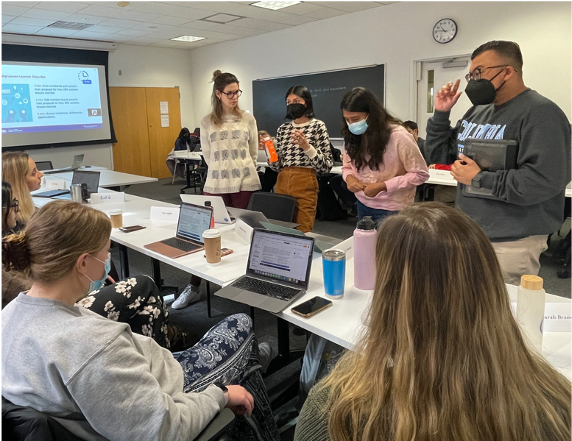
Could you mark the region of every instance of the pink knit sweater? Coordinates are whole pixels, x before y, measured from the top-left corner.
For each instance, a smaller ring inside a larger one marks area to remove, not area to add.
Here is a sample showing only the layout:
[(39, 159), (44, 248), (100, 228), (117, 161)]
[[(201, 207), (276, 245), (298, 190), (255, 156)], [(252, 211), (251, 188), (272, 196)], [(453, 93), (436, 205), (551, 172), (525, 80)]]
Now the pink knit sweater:
[[(344, 181), (348, 175), (353, 175), (358, 179), (366, 183), (385, 182), (387, 190), (379, 193), (374, 197), (367, 197), (363, 191), (355, 193), (359, 201), (371, 208), (392, 211), (399, 211), (414, 201), (416, 186), (423, 184), (430, 176), (424, 159), (412, 135), (404, 128), (400, 126), (392, 126), (392, 132), (383, 157), (383, 164), (379, 165), (379, 170), (372, 170), (366, 165), (358, 171), (354, 162), (350, 160), (349, 155), (344, 152), (342, 172)], [(366, 161), (370, 158), (366, 157)]]

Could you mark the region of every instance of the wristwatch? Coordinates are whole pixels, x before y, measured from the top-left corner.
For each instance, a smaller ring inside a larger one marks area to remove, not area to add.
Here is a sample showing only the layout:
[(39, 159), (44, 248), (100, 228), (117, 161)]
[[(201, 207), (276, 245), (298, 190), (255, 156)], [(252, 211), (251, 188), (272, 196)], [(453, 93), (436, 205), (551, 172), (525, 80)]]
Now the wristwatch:
[(472, 186), (476, 188), (481, 188), (482, 184), (481, 180), (482, 174), (482, 172), (480, 172), (472, 179), (471, 186)]

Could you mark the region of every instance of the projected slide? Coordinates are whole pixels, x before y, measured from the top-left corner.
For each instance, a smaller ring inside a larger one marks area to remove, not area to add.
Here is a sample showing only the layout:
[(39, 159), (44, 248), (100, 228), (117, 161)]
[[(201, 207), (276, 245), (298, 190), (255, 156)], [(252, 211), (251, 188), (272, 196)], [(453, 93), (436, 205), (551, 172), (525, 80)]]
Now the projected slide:
[(49, 66), (4, 64), (2, 70), (2, 134), (9, 134), (101, 129), (103, 125), (101, 96), (98, 69), (94, 67)]

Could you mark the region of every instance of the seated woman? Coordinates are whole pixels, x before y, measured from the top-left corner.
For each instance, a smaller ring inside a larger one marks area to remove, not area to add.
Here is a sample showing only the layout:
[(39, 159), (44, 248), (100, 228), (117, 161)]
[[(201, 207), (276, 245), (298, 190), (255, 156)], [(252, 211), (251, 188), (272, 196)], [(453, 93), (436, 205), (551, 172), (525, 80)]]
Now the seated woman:
[(116, 440), (151, 440), (194, 439), (223, 407), (229, 407), (236, 413), (254, 418), (238, 418), (235, 427), (237, 439), (279, 440), (260, 372), (257, 343), (251, 329), (252, 321), (244, 313), (230, 316), (210, 330), (196, 346), (174, 356), (150, 338), (132, 332), (128, 325), (110, 321), (75, 304), (88, 294), (94, 282), (106, 280), (109, 255), (111, 224), (106, 214), (81, 204), (68, 201), (55, 201), (46, 205), (35, 214), (22, 232), (3, 238), (3, 264), (6, 269), (16, 271), (33, 281), (31, 290), (21, 294), (2, 311), (2, 396), (14, 403), (67, 419), (67, 426), (75, 433), (86, 431), (93, 437), (101, 436)]
[(354, 351), (346, 352), (329, 375), (312, 389), (298, 419), (295, 440), (433, 440), (437, 441), (468, 440), (478, 441), (571, 440), (571, 383), (537, 353), (528, 347), (512, 314), (509, 297), (493, 247), (481, 229), (465, 213), (435, 202), (412, 205), (381, 223), (376, 250), (377, 279), (362, 339)]
[(19, 152), (7, 152), (2, 154), (2, 179), (11, 184), (13, 196), (19, 201), (19, 220), (23, 225), (30, 219), (35, 209), (30, 192), (40, 189), (43, 173), (37, 169), (35, 162), (27, 153)]
[[(103, 286), (104, 281), (92, 284), (89, 294), (77, 304), (112, 320), (130, 324), (131, 331), (154, 338), (158, 344), (173, 351), (179, 351), (188, 348), (190, 338), (188, 333), (168, 324), (168, 312), (160, 292), (152, 279), (146, 276), (137, 276), (116, 283), (110, 278), (112, 283), (107, 286)], [(19, 217), (20, 213), (20, 201), (13, 196), (12, 187), (9, 183), (2, 181), (2, 237), (20, 231), (24, 226)], [(2, 309), (21, 292), (30, 289), (32, 283), (13, 271), (6, 271), (2, 269)], [(29, 196), (29, 192), (24, 191), (24, 195)]]

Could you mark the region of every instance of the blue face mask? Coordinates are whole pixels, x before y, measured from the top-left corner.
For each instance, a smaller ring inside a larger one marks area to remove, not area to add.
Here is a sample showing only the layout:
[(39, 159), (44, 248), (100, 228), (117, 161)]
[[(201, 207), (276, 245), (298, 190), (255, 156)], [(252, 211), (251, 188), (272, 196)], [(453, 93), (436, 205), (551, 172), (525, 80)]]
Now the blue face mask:
[(366, 121), (367, 117), (366, 118), (357, 122), (351, 124), (346, 121), (348, 128), (352, 134), (356, 135), (360, 135), (364, 133), (367, 129), (368, 125)]
[(104, 264), (105, 268), (105, 272), (104, 276), (100, 279), (95, 281), (91, 279), (85, 274), (83, 275), (90, 280), (90, 285), (88, 293), (98, 290), (102, 288), (107, 278), (111, 268), (111, 256), (108, 252), (108, 256), (105, 261), (101, 261), (101, 260), (89, 254), (89, 256), (100, 262)]

